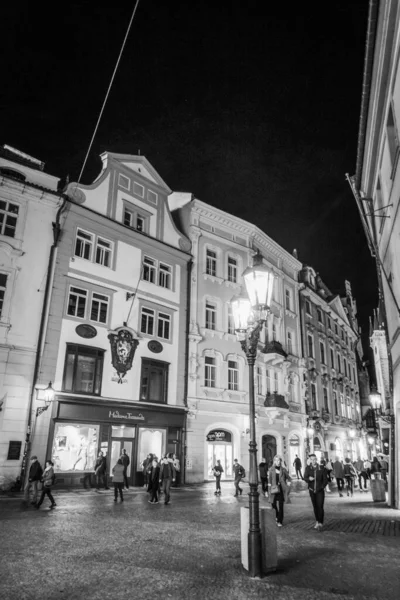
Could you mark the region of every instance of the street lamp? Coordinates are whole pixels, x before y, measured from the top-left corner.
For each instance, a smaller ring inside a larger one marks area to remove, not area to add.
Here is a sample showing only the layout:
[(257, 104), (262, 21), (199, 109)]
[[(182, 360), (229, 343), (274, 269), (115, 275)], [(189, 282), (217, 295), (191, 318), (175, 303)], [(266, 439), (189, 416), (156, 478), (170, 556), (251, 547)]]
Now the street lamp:
[(52, 382), (50, 381), (48, 385), (43, 391), (43, 399), (45, 402), (45, 406), (41, 407), (38, 407), (36, 411), (36, 417), (40, 416), (40, 415), (48, 409), (50, 405), (53, 401), (55, 396), (55, 391), (53, 387), (52, 386)]
[(381, 411), (381, 407), (382, 401), (381, 394), (380, 394), (375, 386), (372, 386), (370, 392), (369, 396), (369, 400), (374, 411), (376, 415), (377, 417)]
[(250, 430), (249, 453), (249, 484), (250, 488), (249, 499), (249, 518), (248, 551), (249, 574), (252, 578), (261, 575), (261, 558), (262, 554), (259, 507), (259, 500), (257, 466), (257, 450), (255, 426), (254, 373), (254, 368), (260, 334), (269, 313), (275, 276), (273, 272), (263, 263), (262, 254), (258, 252), (253, 258), (253, 266), (246, 269), (243, 274), (247, 295), (233, 298), (231, 302), (233, 316), (237, 337), (246, 356), (249, 369), (249, 418)]

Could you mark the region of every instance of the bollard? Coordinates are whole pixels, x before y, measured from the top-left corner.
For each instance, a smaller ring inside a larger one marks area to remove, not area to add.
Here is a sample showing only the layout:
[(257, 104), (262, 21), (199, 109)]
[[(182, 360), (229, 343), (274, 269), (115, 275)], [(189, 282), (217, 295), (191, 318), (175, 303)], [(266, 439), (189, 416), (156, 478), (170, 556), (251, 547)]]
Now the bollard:
[(260, 520), (262, 535), (262, 570), (264, 574), (276, 572), (278, 563), (277, 550), (277, 529), (275, 515), (275, 511), (269, 506), (261, 507), (260, 516)]
[(382, 502), (386, 501), (385, 484), (384, 480), (382, 480), (380, 474), (376, 474), (379, 476), (372, 479), (371, 477), (370, 486), (371, 491), (372, 495), (373, 502)]
[(240, 511), (241, 521), (241, 561), (244, 568), (248, 571), (248, 543), (249, 521), (249, 507), (241, 507)]

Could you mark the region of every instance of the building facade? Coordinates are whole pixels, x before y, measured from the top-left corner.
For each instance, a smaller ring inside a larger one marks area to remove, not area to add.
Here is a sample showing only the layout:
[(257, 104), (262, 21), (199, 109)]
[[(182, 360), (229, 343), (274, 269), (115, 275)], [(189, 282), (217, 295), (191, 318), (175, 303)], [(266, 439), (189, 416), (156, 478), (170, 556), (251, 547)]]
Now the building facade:
[(389, 504), (399, 509), (399, 487), (400, 467), (399, 463), (400, 421), (400, 209), (400, 169), (399, 165), (400, 143), (400, 6), (396, 0), (382, 0), (378, 2), (370, 0), (365, 60), (356, 170), (355, 175), (348, 179), (357, 203), (371, 253), (376, 260), (380, 298), (383, 302), (381, 316), (388, 349), (389, 365), (389, 381), (387, 390), (378, 390), (385, 399), (381, 418), (390, 428)]
[(186, 415), (187, 289), (190, 242), (175, 227), (166, 201), (170, 190), (145, 157), (103, 153), (103, 170), (91, 186), (70, 184), (65, 192), (69, 200), (63, 216), (45, 344), (38, 387), (43, 389), (51, 380), (55, 391), (55, 400), (47, 411), (39, 390), (33, 450), (39, 457), (51, 456), (60, 481), (65, 485), (78, 484), (93, 468), (99, 449), (106, 453), (109, 473), (124, 449), (130, 458), (128, 476), (132, 485), (143, 484), (142, 461), (150, 452), (160, 457), (166, 452), (174, 452), (182, 459)]
[(318, 458), (325, 457), (344, 459), (348, 457), (353, 461), (360, 457), (365, 458), (367, 454), (366, 430), (362, 426), (357, 370), (356, 348), (358, 340), (358, 335), (351, 325), (348, 311), (345, 306), (349, 300), (355, 314), (355, 305), (348, 282), (345, 303), (338, 295), (334, 296), (312, 267), (304, 266), (299, 274), (300, 288), (300, 302), (302, 341), (304, 358), (302, 375), (306, 388), (306, 410), (308, 417), (307, 426), (308, 436), (307, 440), (308, 450), (317, 454)]
[(188, 384), (187, 457), (186, 482), (198, 482), (212, 480), (212, 468), (217, 459), (222, 461), (225, 479), (232, 479), (232, 462), (236, 457), (248, 470), (249, 417), (249, 374), (245, 356), (235, 334), (230, 302), (234, 296), (239, 294), (243, 286), (242, 274), (256, 252), (262, 253), (264, 263), (274, 270), (276, 277), (271, 312), (260, 338), (258, 354), (254, 372), (257, 429), (258, 460), (263, 456), (269, 463), (277, 452), (291, 468), (296, 454), (304, 456), (305, 410), (300, 387), (299, 364), (301, 355), (298, 301), (298, 273), (302, 264), (255, 226), (196, 199), (190, 194), (173, 193), (169, 201), (174, 220), (192, 243), (193, 264), (190, 285), (190, 308)]
[(61, 195), (57, 191), (59, 179), (44, 172), (44, 163), (7, 145), (0, 148), (0, 486), (7, 488), (16, 480), (20, 473), (25, 450), (26, 436), (30, 429), (32, 420), (32, 403), (34, 395), (34, 381), (36, 377), (40, 324), (46, 287), (46, 281), (53, 238), (52, 223), (56, 221), (57, 212), (62, 203)]

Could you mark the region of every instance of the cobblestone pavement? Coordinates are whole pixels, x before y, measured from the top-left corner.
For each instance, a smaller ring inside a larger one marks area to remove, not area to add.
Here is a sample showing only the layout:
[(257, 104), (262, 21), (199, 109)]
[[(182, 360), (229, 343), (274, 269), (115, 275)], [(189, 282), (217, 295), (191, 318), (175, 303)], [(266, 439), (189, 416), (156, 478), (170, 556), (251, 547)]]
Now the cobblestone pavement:
[[(307, 492), (292, 495), (291, 503), (285, 506), (284, 528), (278, 529), (278, 572), (261, 579), (250, 579), (241, 566), (240, 547), (240, 507), (247, 504), (247, 495), (234, 499), (231, 484), (225, 483), (221, 497), (214, 497), (212, 485), (190, 486), (172, 491), (171, 505), (150, 505), (144, 489), (135, 488), (126, 493), (124, 503), (114, 503), (112, 492), (54, 490), (57, 507), (51, 511), (46, 507), (47, 499), (40, 510), (22, 507), (20, 497), (0, 496), (0, 535), (1, 545), (0, 568), (0, 598), (12, 600), (49, 600), (146, 599), (154, 595), (174, 599), (215, 599), (250, 600), (254, 599), (293, 600), (363, 599), (398, 600), (400, 587), (400, 513), (387, 507), (384, 503), (373, 503), (370, 493), (355, 493), (353, 498), (339, 498), (337, 494), (326, 494), (326, 525), (322, 534), (314, 531), (311, 505)], [(267, 505), (267, 500), (261, 496), (260, 505)]]

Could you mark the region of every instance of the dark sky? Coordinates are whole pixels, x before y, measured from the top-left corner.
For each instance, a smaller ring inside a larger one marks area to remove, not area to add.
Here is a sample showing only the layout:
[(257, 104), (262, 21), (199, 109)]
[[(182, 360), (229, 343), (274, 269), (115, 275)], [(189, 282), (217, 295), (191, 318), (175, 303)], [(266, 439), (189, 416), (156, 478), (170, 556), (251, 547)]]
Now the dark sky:
[[(178, 0), (141, 0), (82, 180), (89, 184), (100, 171), (99, 153), (105, 150), (145, 155), (172, 189), (193, 192), (199, 199), (255, 223), (287, 250), (297, 248), (300, 260), (313, 265), (333, 292), (342, 291), (346, 277), (351, 281), (358, 304), (360, 320), (365, 323), (377, 301), (375, 272), (353, 198), (344, 174), (355, 170), (368, 1), (360, 0), (313, 1), (293, 3)], [(0, 144), (8, 143), (46, 162), (46, 172), (77, 180), (135, 3), (101, 3), (79, 0), (66, 3), (13, 3), (2, 10), (0, 120)]]

